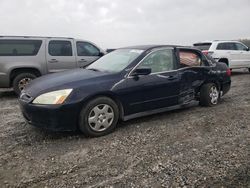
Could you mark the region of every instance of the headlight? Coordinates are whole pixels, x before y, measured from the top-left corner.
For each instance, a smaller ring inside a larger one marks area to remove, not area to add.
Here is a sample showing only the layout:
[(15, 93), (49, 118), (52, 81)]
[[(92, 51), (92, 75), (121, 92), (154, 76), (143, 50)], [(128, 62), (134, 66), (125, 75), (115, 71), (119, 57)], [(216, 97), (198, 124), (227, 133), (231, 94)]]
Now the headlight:
[(65, 90), (60, 90), (46, 93), (41, 95), (36, 98), (35, 99), (33, 102), (35, 104), (62, 104), (70, 94), (72, 91), (72, 89), (63, 89)]

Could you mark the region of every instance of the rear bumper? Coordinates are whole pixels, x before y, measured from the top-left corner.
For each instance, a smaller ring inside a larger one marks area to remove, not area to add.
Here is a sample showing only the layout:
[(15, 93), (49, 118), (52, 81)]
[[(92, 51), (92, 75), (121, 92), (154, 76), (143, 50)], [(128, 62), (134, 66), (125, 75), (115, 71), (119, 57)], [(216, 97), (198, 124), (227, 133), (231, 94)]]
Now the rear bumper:
[(223, 83), (222, 88), (223, 95), (224, 95), (230, 90), (231, 86), (231, 80), (227, 82), (225, 82)]
[(58, 105), (54, 106), (50, 105), (36, 105), (29, 103), (27, 103), (19, 99), (19, 105), (21, 109), (23, 116), (28, 123), (36, 127), (53, 131), (74, 131), (77, 129), (78, 125), (78, 119), (79, 113), (78, 108), (74, 107), (76, 106), (72, 104), (64, 105)]
[(8, 75), (2, 72), (0, 72), (0, 88), (9, 88), (10, 86), (9, 77), (7, 76)]

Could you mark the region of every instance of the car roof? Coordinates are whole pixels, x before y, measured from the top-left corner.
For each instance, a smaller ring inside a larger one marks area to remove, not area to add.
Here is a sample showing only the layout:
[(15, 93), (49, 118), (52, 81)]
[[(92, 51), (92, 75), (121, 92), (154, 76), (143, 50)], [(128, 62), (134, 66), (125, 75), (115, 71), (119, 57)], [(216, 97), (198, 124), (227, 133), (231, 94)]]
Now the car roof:
[(196, 44), (201, 44), (212, 43), (217, 42), (215, 43), (226, 42), (240, 42), (237, 40), (213, 40), (211, 41), (204, 41), (193, 43)]
[(173, 45), (138, 45), (136, 46), (131, 46), (120, 48), (118, 49), (133, 49), (144, 50), (148, 50), (156, 48), (166, 47), (170, 47), (174, 48), (178, 47), (182, 47), (183, 46)]
[(62, 39), (74, 39), (70, 37), (55, 37), (41, 36), (0, 36), (0, 40), (1, 38), (6, 39), (43, 39), (50, 38), (54, 38), (57, 39), (55, 38)]

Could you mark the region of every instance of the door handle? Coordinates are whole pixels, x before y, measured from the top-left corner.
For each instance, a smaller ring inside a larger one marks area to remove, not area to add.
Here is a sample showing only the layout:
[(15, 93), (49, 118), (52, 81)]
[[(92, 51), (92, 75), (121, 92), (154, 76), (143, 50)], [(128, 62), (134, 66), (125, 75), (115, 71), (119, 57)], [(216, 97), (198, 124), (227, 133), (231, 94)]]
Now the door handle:
[(174, 80), (177, 79), (177, 76), (170, 76), (166, 79), (170, 80)]
[(52, 63), (57, 63), (59, 61), (55, 59), (51, 59), (51, 60), (47, 62)]
[(79, 62), (86, 62), (88, 61), (84, 59), (80, 59)]

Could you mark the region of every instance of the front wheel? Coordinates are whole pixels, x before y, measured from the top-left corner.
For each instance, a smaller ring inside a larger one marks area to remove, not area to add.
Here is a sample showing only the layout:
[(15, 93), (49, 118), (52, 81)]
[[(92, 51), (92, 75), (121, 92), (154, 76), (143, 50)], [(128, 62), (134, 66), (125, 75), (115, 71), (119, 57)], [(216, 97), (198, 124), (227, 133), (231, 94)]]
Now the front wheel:
[(114, 130), (117, 124), (119, 117), (119, 110), (117, 104), (111, 99), (107, 97), (99, 97), (91, 101), (84, 106), (80, 114), (79, 124), (79, 128), (86, 136), (95, 137), (102, 136), (108, 134)]
[(203, 85), (200, 92), (200, 104), (203, 106), (214, 106), (218, 104), (220, 96), (220, 93), (218, 87), (213, 83), (209, 83), (204, 85)]

